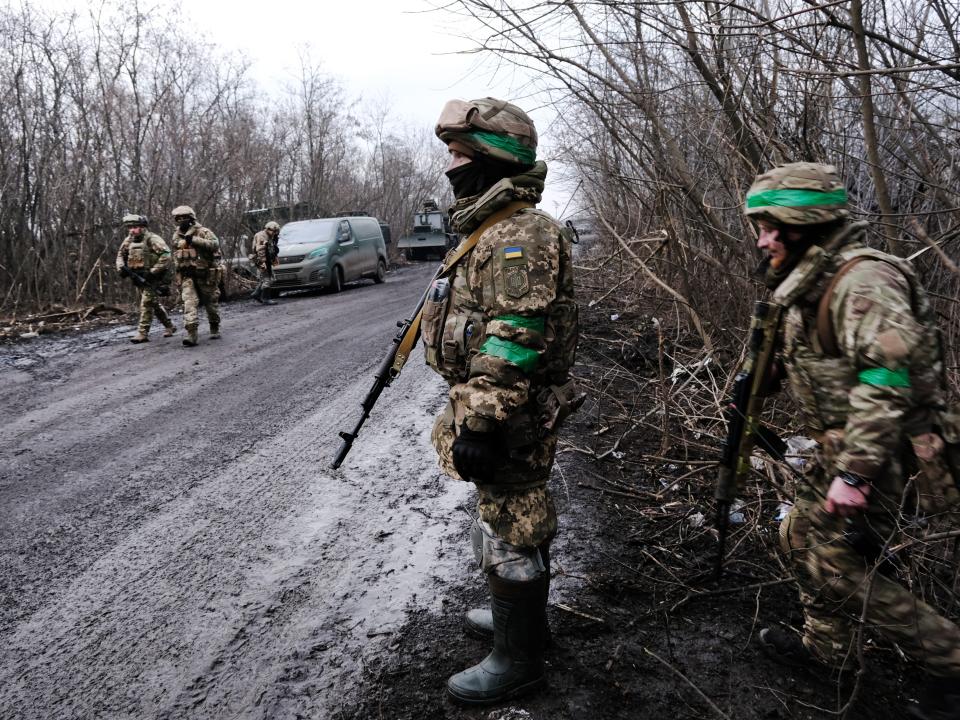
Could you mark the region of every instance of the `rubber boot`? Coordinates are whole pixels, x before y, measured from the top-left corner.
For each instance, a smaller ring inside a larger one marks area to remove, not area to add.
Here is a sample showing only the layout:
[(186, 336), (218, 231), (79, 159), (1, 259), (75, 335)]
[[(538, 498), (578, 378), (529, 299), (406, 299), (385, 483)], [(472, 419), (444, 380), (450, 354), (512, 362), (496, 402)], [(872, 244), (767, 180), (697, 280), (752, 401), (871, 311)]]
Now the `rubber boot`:
[(266, 305), (276, 305), (277, 302), (271, 298), (272, 290), (268, 288), (264, 288), (261, 292), (259, 299), (260, 303)]
[(210, 324), (210, 333), (209, 335), (210, 339), (220, 339), (221, 337), (219, 328), (219, 324)]
[(491, 595), (492, 614), (494, 622), (493, 651), (478, 664), (449, 678), (447, 684), (448, 693), (456, 702), (473, 705), (493, 704), (539, 687), (545, 679), (543, 657), (546, 575), (534, 581), (519, 582), (507, 580), (491, 575), (488, 579)]
[(130, 342), (136, 344), (144, 343), (149, 341), (148, 335), (144, 332), (142, 330), (138, 330), (137, 334), (131, 338), (130, 337)]
[(161, 336), (166, 338), (171, 336), (176, 333), (177, 329), (172, 323), (164, 327), (166, 328)]
[(193, 347), (198, 344), (198, 330), (197, 325), (188, 325), (184, 327), (187, 335), (182, 341), (183, 346)]
[[(493, 638), (493, 619), (491, 610), (484, 608), (476, 608), (468, 611), (464, 616), (464, 629), (467, 634), (482, 639)], [(549, 593), (550, 579), (550, 540), (539, 546), (541, 557), (546, 570), (546, 581), (544, 585), (544, 606), (546, 606)], [(544, 612), (544, 648), (552, 647), (552, 636), (546, 614)]]
[(920, 696), (918, 703), (908, 706), (907, 711), (908, 716), (920, 720), (960, 720), (960, 678), (944, 678), (930, 677), (927, 682)]

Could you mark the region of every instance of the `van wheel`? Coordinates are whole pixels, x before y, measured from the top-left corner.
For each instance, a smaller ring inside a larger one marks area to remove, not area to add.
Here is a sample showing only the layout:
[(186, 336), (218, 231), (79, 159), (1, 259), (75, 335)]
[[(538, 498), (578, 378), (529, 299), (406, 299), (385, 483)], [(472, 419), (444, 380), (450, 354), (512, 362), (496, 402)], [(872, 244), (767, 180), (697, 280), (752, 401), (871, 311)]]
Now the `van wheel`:
[(375, 283), (380, 284), (384, 283), (387, 270), (385, 262), (383, 260), (379, 260), (378, 263), (376, 273), (373, 279)]
[(338, 266), (333, 268), (331, 280), (329, 287), (330, 293), (340, 293), (343, 288), (343, 278), (342, 269)]

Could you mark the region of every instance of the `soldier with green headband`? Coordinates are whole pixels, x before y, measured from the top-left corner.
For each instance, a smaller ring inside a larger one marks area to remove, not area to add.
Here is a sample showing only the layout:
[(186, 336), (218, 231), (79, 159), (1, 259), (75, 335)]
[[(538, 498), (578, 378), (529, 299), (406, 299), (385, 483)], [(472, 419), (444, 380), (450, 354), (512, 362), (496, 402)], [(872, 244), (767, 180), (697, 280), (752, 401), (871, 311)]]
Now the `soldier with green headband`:
[(850, 221), (845, 188), (833, 166), (796, 162), (759, 175), (747, 194), (745, 212), (758, 231), (757, 247), (764, 253), (763, 274), (775, 302), (784, 308), (778, 357), (808, 430), (819, 443), (806, 467), (795, 504), (780, 528), (781, 546), (795, 568), (805, 620), (801, 634), (775, 626), (761, 631), (758, 637), (766, 654), (792, 666), (819, 663), (840, 671), (856, 664), (853, 632), (862, 617), (870, 629), (891, 640), (929, 672), (929, 687), (909, 711), (916, 718), (960, 719), (960, 628), (897, 582), (883, 551), (896, 544), (905, 515), (942, 512), (956, 503), (952, 444), (958, 442), (958, 416), (947, 407), (942, 353), (933, 310), (913, 267), (906, 261), (867, 246), (867, 223)]
[(449, 476), (474, 483), (478, 493), (478, 513), (473, 528), (473, 548), (490, 590), (491, 609), (469, 611), (464, 621), (468, 632), (493, 639), (493, 650), (484, 660), (447, 680), (448, 692), (457, 702), (486, 705), (537, 687), (544, 681), (544, 650), (548, 640), (546, 610), (550, 573), (549, 546), (557, 531), (557, 516), (547, 485), (554, 459), (559, 425), (583, 400), (570, 376), (578, 335), (578, 315), (574, 296), (570, 237), (554, 218), (534, 207), (541, 198), (547, 167), (536, 159), (537, 136), (533, 121), (517, 105), (485, 97), (471, 102), (448, 101), (435, 128), (438, 136), (448, 147), (450, 161), (447, 172), (456, 200), (450, 211), (454, 229), (465, 237), (461, 249), (473, 247), (456, 264), (454, 273), (433, 283), (423, 310), (422, 331), (427, 362), (449, 383), (448, 404), (435, 423), (432, 437), (442, 468)]

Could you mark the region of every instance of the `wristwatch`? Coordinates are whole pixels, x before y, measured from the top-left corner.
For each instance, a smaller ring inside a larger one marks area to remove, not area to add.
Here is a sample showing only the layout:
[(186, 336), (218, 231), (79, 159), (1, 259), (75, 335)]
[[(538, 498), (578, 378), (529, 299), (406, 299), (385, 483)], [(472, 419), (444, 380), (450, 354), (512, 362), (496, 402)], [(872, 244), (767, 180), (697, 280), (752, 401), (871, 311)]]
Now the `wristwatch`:
[(852, 487), (857, 488), (870, 484), (866, 478), (848, 471), (841, 471), (838, 475), (844, 483)]

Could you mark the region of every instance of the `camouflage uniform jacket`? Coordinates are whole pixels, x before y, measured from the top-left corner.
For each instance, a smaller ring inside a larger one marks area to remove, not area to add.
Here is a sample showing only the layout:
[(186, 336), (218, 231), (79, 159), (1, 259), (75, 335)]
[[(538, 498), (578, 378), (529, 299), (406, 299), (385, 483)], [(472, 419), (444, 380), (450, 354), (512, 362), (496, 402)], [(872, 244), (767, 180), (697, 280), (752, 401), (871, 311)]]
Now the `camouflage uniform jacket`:
[(222, 257), (218, 237), (210, 230), (200, 225), (195, 225), (185, 233), (177, 229), (172, 238), (173, 254), (176, 272), (182, 276), (205, 278), (210, 278), (215, 275), (215, 271), (219, 271), (222, 261)]
[[(570, 238), (550, 215), (529, 207), (485, 229), (474, 248), (460, 261), (452, 278), (449, 300), (441, 304), (431, 303), (425, 306), (423, 333), (428, 363), (451, 384), (449, 395), (456, 427), (466, 426), (477, 431), (504, 429), (509, 447), (533, 444), (548, 431), (557, 430), (552, 418), (544, 417), (553, 392), (568, 382), (578, 336), (577, 308), (574, 298)], [(444, 469), (455, 476), (452, 467)]]
[[(945, 409), (942, 355), (933, 310), (911, 265), (907, 261), (863, 246), (866, 223), (847, 223), (827, 242), (811, 247), (774, 293), (774, 301), (784, 306), (781, 358), (808, 427), (815, 432), (842, 430), (843, 443), (829, 472), (848, 471), (872, 480), (882, 473), (884, 466), (903, 452), (908, 434), (929, 432)], [(827, 286), (839, 268), (861, 254), (867, 257), (841, 276), (830, 297), (829, 314), (839, 355), (831, 356), (820, 344), (817, 322), (818, 306)]]
[(159, 235), (145, 230), (141, 235), (137, 236), (130, 234), (121, 242), (116, 258), (116, 267), (119, 272), (126, 265), (134, 271), (159, 275), (165, 274), (170, 266), (171, 250)]
[(275, 247), (275, 239), (271, 238), (266, 230), (261, 230), (255, 234), (252, 240), (251, 251), (249, 258), (254, 265), (261, 270), (268, 270), (268, 263), (275, 264), (276, 254)]

